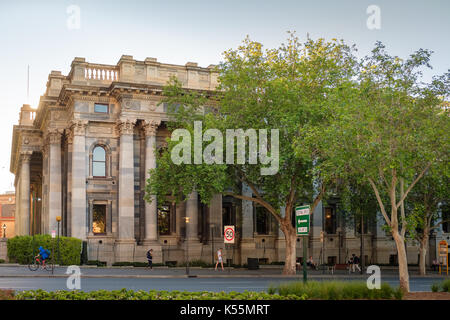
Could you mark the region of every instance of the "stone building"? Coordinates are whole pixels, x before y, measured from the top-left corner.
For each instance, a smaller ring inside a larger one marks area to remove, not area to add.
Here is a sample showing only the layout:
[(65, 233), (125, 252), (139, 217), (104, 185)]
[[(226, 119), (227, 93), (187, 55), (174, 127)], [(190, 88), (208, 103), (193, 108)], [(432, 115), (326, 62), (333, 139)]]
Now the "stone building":
[[(238, 264), (246, 263), (248, 257), (259, 258), (261, 262), (284, 261), (284, 240), (274, 221), (264, 208), (255, 206), (250, 202), (215, 195), (209, 206), (202, 205), (196, 192), (192, 193), (185, 202), (178, 204), (167, 202), (158, 210), (156, 202), (146, 203), (143, 199), (147, 171), (155, 166), (155, 152), (165, 145), (165, 138), (169, 135), (166, 125), (169, 120), (165, 104), (160, 104), (163, 87), (171, 76), (176, 76), (185, 88), (208, 91), (214, 91), (217, 85), (217, 76), (212, 65), (206, 68), (190, 62), (183, 66), (161, 63), (154, 58), (138, 61), (124, 54), (116, 65), (105, 65), (86, 62), (84, 58), (74, 58), (68, 76), (54, 70), (49, 75), (45, 94), (41, 98), (36, 110), (25, 104), (21, 109), (19, 124), (14, 126), (10, 170), (15, 176), (17, 206), (15, 231), (17, 235), (47, 233), (58, 228), (56, 217), (61, 216), (61, 231), (63, 235), (76, 237), (87, 241), (89, 260), (99, 260), (111, 263), (119, 261), (144, 261), (147, 248), (154, 248), (155, 262), (179, 261), (184, 262), (186, 258), (211, 262), (218, 247), (223, 247), (225, 257)], [(317, 262), (322, 255), (329, 262), (344, 263), (351, 253), (359, 254), (360, 238), (353, 225), (346, 227), (336, 214), (337, 203), (330, 203), (318, 205), (312, 221), (312, 232), (308, 245), (309, 253)], [(369, 262), (387, 263), (395, 258), (395, 243), (381, 229), (379, 224), (372, 224), (364, 236), (366, 256)], [(225, 246), (223, 240), (223, 225), (236, 225), (236, 242), (234, 246)], [(297, 258), (302, 256), (302, 242), (298, 241)], [(417, 249), (413, 246), (407, 253), (417, 258)], [(251, 191), (243, 185), (242, 194), (251, 195)], [(323, 243), (320, 239), (320, 231), (326, 231)]]
[(3, 194), (0, 194), (0, 238), (10, 238), (15, 236), (15, 195), (14, 191), (12, 192), (7, 192)]

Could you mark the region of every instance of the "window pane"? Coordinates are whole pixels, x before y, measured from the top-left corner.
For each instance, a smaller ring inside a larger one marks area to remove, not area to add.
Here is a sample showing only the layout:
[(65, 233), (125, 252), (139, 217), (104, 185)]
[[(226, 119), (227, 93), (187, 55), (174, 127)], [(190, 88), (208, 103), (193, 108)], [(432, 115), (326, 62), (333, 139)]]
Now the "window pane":
[(169, 205), (165, 205), (160, 209), (158, 209), (158, 226), (159, 234), (162, 235), (170, 235), (170, 207)]
[(93, 219), (92, 232), (95, 234), (102, 234), (106, 233), (106, 205), (93, 205)]
[(334, 207), (326, 207), (325, 210), (325, 232), (328, 234), (336, 234), (336, 218), (335, 211)]
[(96, 177), (105, 177), (106, 175), (106, 167), (105, 162), (97, 162), (93, 161), (93, 176)]
[(106, 153), (104, 148), (99, 146), (97, 147), (95, 147), (93, 151), (93, 161), (105, 161), (106, 159)]
[(258, 206), (255, 208), (256, 214), (256, 232), (259, 234), (269, 234), (270, 231), (269, 224), (270, 213), (263, 207)]
[(95, 104), (94, 107), (94, 112), (103, 113), (108, 113), (108, 105), (100, 104)]

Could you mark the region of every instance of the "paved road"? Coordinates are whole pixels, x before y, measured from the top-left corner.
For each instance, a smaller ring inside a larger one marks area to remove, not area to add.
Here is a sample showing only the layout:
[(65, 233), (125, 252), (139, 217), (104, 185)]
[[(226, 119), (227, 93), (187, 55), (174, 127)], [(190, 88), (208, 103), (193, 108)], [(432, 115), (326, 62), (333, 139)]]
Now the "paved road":
[[(123, 278), (119, 277), (115, 278), (85, 278), (81, 277), (81, 290), (86, 291), (101, 290), (115, 290), (124, 288), (136, 290), (149, 290), (153, 289), (157, 290), (216, 291), (236, 291), (241, 292), (245, 290), (254, 291), (266, 291), (270, 285), (289, 281), (301, 281), (301, 277), (292, 278), (282, 277), (258, 277), (204, 278)], [(67, 279), (62, 277), (55, 277), (51, 278), (45, 277), (0, 277), (0, 289), (12, 289), (20, 291), (24, 290), (43, 289), (47, 291), (62, 290), (67, 290), (66, 283)], [(410, 282), (411, 291), (430, 291), (431, 284), (441, 279), (436, 278), (413, 278)], [(384, 277), (381, 282), (386, 282), (393, 286), (398, 286), (398, 279), (391, 277)], [(346, 277), (334, 277), (335, 280), (353, 281), (362, 279), (358, 279)], [(323, 281), (330, 280), (330, 278), (311, 277), (311, 280)]]

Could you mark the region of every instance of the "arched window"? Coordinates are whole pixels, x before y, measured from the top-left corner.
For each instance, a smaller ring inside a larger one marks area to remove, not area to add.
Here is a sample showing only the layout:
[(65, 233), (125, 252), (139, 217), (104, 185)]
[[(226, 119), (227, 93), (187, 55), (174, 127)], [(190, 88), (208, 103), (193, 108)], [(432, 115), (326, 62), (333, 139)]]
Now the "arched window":
[(104, 148), (100, 146), (96, 146), (93, 150), (92, 157), (92, 173), (93, 177), (106, 177), (106, 152)]

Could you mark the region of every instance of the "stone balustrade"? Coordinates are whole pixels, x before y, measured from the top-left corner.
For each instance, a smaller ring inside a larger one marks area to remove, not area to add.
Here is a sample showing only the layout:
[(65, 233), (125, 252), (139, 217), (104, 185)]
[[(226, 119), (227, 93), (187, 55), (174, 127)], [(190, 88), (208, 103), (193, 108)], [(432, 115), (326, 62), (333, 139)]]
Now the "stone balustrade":
[(88, 80), (96, 80), (108, 82), (118, 81), (119, 79), (119, 73), (118, 68), (114, 66), (95, 64), (87, 64), (86, 68), (85, 69), (85, 79)]

